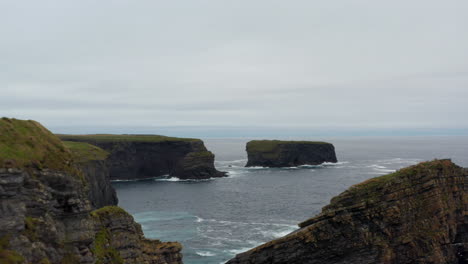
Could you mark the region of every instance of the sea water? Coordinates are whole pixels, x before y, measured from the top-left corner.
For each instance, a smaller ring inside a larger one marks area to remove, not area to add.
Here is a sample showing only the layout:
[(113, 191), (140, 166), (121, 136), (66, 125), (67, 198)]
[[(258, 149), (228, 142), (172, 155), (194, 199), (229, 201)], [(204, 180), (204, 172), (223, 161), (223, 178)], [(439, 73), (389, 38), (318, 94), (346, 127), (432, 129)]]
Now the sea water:
[(459, 165), (468, 167), (468, 137), (461, 136), (441, 137), (432, 137), (418, 137), (334, 138), (322, 139), (334, 144), (339, 162), (334, 164), (330, 163), (314, 166), (305, 166), (285, 168), (245, 168), (247, 157), (245, 150), (246, 139), (204, 139), (206, 147), (216, 155), (215, 165), (219, 170), (228, 172), (228, 177), (199, 181), (181, 181), (176, 178), (162, 177), (150, 180), (114, 183), (119, 199), (119, 205), (129, 211), (142, 226), (146, 237), (168, 241), (178, 241), (183, 244), (184, 264), (216, 264), (223, 263), (238, 254), (268, 241), (285, 235), (297, 229), (297, 224), (319, 213), (322, 207), (329, 203), (330, 199), (353, 185), (369, 178), (390, 173), (396, 170), (419, 162), (436, 158), (450, 158)]

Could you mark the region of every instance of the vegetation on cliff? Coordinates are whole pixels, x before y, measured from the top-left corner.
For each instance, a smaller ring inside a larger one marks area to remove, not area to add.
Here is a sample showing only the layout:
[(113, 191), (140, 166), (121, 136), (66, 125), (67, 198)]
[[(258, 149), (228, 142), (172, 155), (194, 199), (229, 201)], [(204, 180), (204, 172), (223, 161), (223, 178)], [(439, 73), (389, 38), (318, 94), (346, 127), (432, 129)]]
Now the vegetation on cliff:
[(84, 142), (64, 141), (63, 142), (63, 143), (71, 152), (73, 156), (75, 162), (84, 163), (82, 162), (87, 162), (93, 160), (104, 160), (108, 157), (109, 153), (98, 147)]
[[(144, 237), (140, 225), (134, 222), (133, 217), (117, 206), (108, 206), (92, 211), (97, 203), (93, 197), (105, 196), (104, 189), (111, 189), (105, 160), (108, 154), (103, 150), (89, 144), (76, 142), (64, 142), (37, 122), (5, 118), (0, 118), (0, 263), (10, 264), (37, 263), (41, 264), (102, 263), (134, 263), (177, 264), (182, 263), (181, 246), (178, 242), (165, 243), (158, 240), (149, 240)], [(97, 195), (91, 195), (94, 189)]]
[(285, 167), (305, 165), (317, 165), (326, 162), (337, 162), (334, 146), (330, 143), (317, 141), (292, 141), (270, 140), (254, 140), (248, 142), (246, 146), (248, 157), (247, 167), (253, 166), (274, 167)]
[(312, 145), (321, 144), (330, 144), (330, 143), (318, 141), (293, 141), (273, 140), (252, 140), (247, 143), (246, 147), (247, 151), (256, 152), (272, 152), (276, 150), (280, 145), (291, 144), (314, 144)]
[(346, 191), (332, 199), (330, 204), (324, 207), (320, 214), (299, 224), (300, 229), (286, 236), (269, 242), (235, 257), (228, 264), (259, 264), (266, 263), (313, 264), (354, 263), (364, 264), (383, 263), (387, 264), (408, 263), (468, 263), (468, 243), (466, 202), (468, 198), (466, 190), (468, 183), (468, 171), (454, 164), (449, 160), (436, 160), (425, 162), (403, 169), (391, 174), (374, 178), (353, 186)]
[(75, 135), (57, 134), (58, 137), (65, 141), (83, 141), (90, 142), (92, 141), (97, 143), (108, 142), (154, 142), (177, 141), (183, 141), (185, 142), (200, 141), (200, 139), (190, 138), (185, 138), (171, 137), (159, 135), (132, 135), (130, 134), (126, 135), (104, 134)]
[(36, 121), (28, 120), (22, 120), (6, 118), (0, 118), (0, 167), (15, 167), (19, 168), (30, 167), (41, 169), (52, 169), (64, 171), (69, 171), (73, 170), (70, 164), (72, 158), (71, 154), (63, 144), (60, 139), (53, 134)]

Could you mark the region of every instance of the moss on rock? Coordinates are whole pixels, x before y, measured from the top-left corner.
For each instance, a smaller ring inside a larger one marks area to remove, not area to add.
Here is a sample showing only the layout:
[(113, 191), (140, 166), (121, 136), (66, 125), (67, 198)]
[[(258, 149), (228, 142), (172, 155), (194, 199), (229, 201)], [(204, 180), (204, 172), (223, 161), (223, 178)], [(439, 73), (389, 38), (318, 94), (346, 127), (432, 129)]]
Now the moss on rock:
[(41, 169), (54, 169), (68, 172), (74, 169), (69, 165), (72, 158), (71, 154), (63, 144), (60, 139), (53, 134), (39, 123), (31, 120), (22, 120), (6, 118), (0, 118), (0, 167), (15, 167), (20, 168), (29, 167), (33, 167)]
[(11, 236), (7, 235), (6, 236), (0, 237), (0, 263), (3, 264), (19, 264), (24, 262), (24, 258), (18, 253), (15, 251), (10, 249), (10, 245), (9, 243), (10, 237)]
[(87, 162), (93, 160), (104, 160), (108, 157), (109, 153), (98, 147), (84, 142), (64, 141), (63, 140), (64, 145), (71, 151), (75, 162), (82, 163)]
[(176, 141), (201, 141), (200, 139), (171, 137), (159, 135), (138, 135), (126, 134), (122, 135), (108, 134), (100, 134), (78, 135), (73, 135), (57, 134), (58, 137), (65, 141), (86, 141), (88, 142), (93, 141), (98, 143), (103, 142), (153, 142)]
[(96, 234), (94, 244), (92, 251), (96, 258), (96, 264), (104, 264), (108, 263), (119, 264), (123, 264), (124, 262), (118, 251), (114, 248), (110, 246), (110, 237), (111, 235), (109, 229), (103, 228)]
[(129, 215), (125, 210), (118, 206), (106, 206), (101, 208), (100, 208), (91, 212), (91, 215), (92, 217), (101, 218), (109, 216), (122, 215)]
[(318, 141), (294, 141), (272, 140), (252, 140), (247, 143), (247, 151), (258, 152), (273, 152), (278, 146), (288, 144), (330, 144), (330, 143)]

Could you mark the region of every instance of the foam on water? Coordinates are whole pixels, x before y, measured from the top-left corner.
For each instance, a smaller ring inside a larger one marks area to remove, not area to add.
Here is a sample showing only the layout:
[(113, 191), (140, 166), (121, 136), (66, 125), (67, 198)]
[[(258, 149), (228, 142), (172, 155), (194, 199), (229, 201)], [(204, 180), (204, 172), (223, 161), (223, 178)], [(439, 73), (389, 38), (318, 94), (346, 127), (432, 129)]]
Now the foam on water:
[(196, 251), (196, 255), (197, 254), (200, 256), (205, 257), (216, 256), (216, 254), (212, 252), (208, 251)]
[[(244, 167), (247, 162), (245, 151), (245, 141), (239, 141), (241, 145), (235, 148), (228, 144), (218, 152), (220, 145), (206, 146), (216, 154), (215, 165), (219, 171), (228, 171), (228, 177), (198, 181), (182, 180), (168, 176), (147, 181), (115, 182), (121, 206), (134, 215), (136, 221), (142, 224), (145, 236), (166, 241), (179, 241), (183, 244), (184, 264), (213, 264), (224, 263), (236, 255), (273, 239), (287, 235), (298, 229), (297, 224), (319, 213), (322, 207), (329, 203), (330, 199), (353, 185), (373, 177), (380, 176), (424, 160), (430, 160), (441, 156), (461, 160), (468, 166), (468, 149), (462, 147), (458, 139), (452, 145), (443, 144), (430, 148), (444, 153), (439, 155), (427, 147), (435, 141), (431, 138), (414, 148), (394, 141), (384, 144), (384, 148), (375, 149), (375, 141), (350, 141), (347, 146), (336, 144), (337, 154), (345, 161), (287, 168)], [(454, 146), (459, 146), (458, 156), (450, 155)], [(237, 149), (237, 153), (232, 152)]]

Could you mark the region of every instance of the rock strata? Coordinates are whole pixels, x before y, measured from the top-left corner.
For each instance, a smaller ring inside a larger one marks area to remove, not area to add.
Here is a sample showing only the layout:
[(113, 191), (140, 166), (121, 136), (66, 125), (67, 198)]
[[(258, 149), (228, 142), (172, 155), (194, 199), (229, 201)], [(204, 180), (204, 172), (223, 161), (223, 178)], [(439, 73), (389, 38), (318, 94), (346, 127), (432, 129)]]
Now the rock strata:
[(255, 140), (247, 142), (246, 149), (248, 156), (248, 161), (246, 167), (256, 166), (269, 167), (288, 167), (304, 165), (317, 165), (326, 162), (337, 162), (334, 146), (332, 144), (324, 142), (304, 141), (291, 141), (269, 140)]
[(177, 138), (153, 135), (58, 135), (62, 140), (80, 142), (86, 142), (99, 147), (110, 153), (106, 160), (109, 166), (110, 174), (112, 180), (127, 180), (142, 179), (163, 176), (177, 177), (183, 179), (205, 179), (213, 177), (222, 177), (227, 175), (217, 170), (214, 165), (214, 155), (205, 148), (203, 141), (197, 139)]
[(118, 199), (115, 190), (111, 184), (109, 170), (105, 160), (109, 154), (98, 147), (82, 142), (77, 142), (63, 141), (64, 144), (68, 150), (70, 150), (75, 165), (83, 174), (86, 179), (89, 194), (88, 197), (94, 207), (98, 208), (109, 205), (118, 205)]
[(313, 264), (362, 264), (381, 263), (386, 264), (435, 263), (468, 263), (468, 213), (467, 209), (468, 197), (468, 171), (454, 164), (449, 160), (434, 160), (399, 170), (395, 173), (371, 179), (354, 186), (331, 200), (330, 204), (324, 207), (321, 214), (299, 224), (300, 229), (284, 237), (274, 240), (237, 256), (227, 264), (260, 264), (264, 263)]
[(140, 225), (134, 222), (133, 218), (122, 209), (115, 206), (108, 206), (97, 209), (99, 203), (91, 201), (90, 186), (93, 184), (88, 182), (92, 173), (82, 172), (76, 161), (77, 157), (55, 136), (37, 122), (3, 118), (0, 121), (0, 263), (11, 264), (27, 263), (50, 264), (79, 264), (109, 263), (182, 264), (181, 245), (178, 243), (144, 239)]

